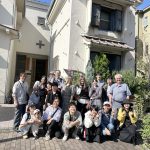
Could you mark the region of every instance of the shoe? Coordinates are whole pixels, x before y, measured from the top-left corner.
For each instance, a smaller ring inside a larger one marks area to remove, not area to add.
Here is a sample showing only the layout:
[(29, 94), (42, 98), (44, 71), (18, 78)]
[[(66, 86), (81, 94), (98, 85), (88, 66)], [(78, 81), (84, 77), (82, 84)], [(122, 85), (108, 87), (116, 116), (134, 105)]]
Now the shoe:
[(50, 140), (50, 135), (46, 134), (45, 139), (46, 141)]
[(63, 139), (61, 140), (66, 141), (67, 141), (68, 137), (68, 135), (64, 135)]
[(76, 140), (80, 140), (79, 136), (76, 136), (75, 138)]
[(28, 137), (28, 135), (23, 135), (23, 139), (27, 139)]
[(34, 136), (33, 139), (34, 140), (38, 139), (38, 136)]
[(17, 132), (21, 132), (18, 127), (14, 127), (16, 128), (13, 128), (13, 131)]

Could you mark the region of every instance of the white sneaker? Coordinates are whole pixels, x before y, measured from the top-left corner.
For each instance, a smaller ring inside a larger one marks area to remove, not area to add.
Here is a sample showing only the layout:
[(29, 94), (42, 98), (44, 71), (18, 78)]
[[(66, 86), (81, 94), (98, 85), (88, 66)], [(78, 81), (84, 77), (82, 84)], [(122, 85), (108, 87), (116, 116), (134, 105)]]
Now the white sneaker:
[(77, 136), (74, 138), (77, 140), (81, 139)]
[(46, 135), (45, 138), (46, 141), (50, 140), (50, 135)]
[(63, 139), (61, 140), (66, 141), (67, 141), (68, 137), (68, 135), (64, 135)]

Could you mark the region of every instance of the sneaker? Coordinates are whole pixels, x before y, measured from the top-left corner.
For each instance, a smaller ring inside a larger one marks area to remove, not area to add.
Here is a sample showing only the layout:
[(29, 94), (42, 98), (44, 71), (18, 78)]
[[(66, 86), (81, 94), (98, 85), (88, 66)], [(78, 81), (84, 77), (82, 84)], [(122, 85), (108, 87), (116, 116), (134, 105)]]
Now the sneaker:
[(50, 140), (50, 135), (46, 134), (45, 139), (46, 141)]
[(27, 139), (28, 137), (28, 135), (23, 135), (23, 139)]
[(79, 136), (76, 136), (75, 139), (78, 140), (80, 139)]
[(67, 141), (68, 137), (68, 135), (64, 135), (63, 139), (61, 140), (66, 141)]
[(38, 139), (38, 136), (34, 136), (33, 139), (34, 140)]
[(21, 132), (20, 131), (18, 127), (14, 127), (16, 128), (13, 128), (13, 131), (17, 132)]

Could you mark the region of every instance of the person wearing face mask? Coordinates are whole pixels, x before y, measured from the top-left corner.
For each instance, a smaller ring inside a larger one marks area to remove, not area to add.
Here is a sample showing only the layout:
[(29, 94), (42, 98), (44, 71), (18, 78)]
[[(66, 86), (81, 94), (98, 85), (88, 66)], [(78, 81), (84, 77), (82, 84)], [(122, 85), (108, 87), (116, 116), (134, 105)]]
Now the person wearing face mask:
[(117, 115), (117, 111), (120, 107), (121, 109), (122, 104), (125, 99), (129, 99), (129, 98), (131, 94), (131, 93), (127, 84), (126, 83), (122, 83), (122, 76), (121, 74), (117, 74), (116, 73), (115, 78), (116, 83), (113, 84), (110, 89), (109, 94), (109, 101), (112, 106), (113, 111), (114, 109), (115, 115), (115, 119)]
[(76, 106), (75, 103), (71, 102), (69, 105), (68, 110), (69, 111), (64, 114), (64, 118), (63, 122), (62, 129), (64, 133), (63, 141), (66, 141), (68, 138), (70, 133), (72, 136), (72, 137), (78, 140), (79, 138), (77, 134), (78, 130), (79, 130), (81, 125), (82, 125), (82, 119), (81, 114), (80, 112), (76, 110)]
[(92, 84), (92, 87), (90, 88), (89, 95), (91, 101), (91, 105), (95, 105), (98, 106), (101, 110), (102, 106), (102, 96), (101, 98), (102, 94), (102, 87), (97, 85), (97, 81), (95, 79)]
[(135, 139), (136, 127), (135, 123), (137, 122), (137, 118), (136, 113), (132, 108), (133, 104), (127, 99), (123, 101), (122, 105), (123, 106), (119, 109), (117, 118), (119, 122), (119, 126), (120, 132), (119, 139), (124, 142), (131, 143), (135, 144)]

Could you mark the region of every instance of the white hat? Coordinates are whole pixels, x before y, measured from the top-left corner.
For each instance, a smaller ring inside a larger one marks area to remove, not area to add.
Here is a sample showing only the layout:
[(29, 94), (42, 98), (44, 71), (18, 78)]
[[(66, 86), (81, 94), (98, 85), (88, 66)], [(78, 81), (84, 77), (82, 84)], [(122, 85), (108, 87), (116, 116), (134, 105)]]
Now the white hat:
[(111, 105), (109, 101), (105, 101), (103, 104), (103, 106), (106, 105)]
[(35, 114), (41, 111), (38, 109), (37, 109), (33, 111), (35, 112), (32, 114)]

